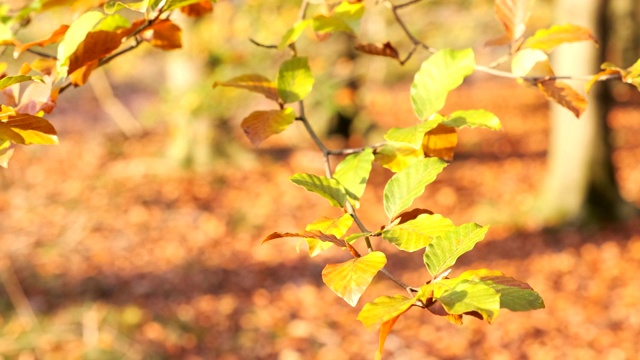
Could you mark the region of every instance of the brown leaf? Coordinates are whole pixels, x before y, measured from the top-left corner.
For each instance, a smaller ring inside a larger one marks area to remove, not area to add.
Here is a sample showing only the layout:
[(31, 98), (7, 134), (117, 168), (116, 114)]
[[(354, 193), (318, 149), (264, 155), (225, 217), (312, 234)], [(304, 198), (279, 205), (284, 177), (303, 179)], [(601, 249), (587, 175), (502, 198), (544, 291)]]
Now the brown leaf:
[(494, 6), (495, 15), (503, 26), (508, 39), (513, 42), (519, 39), (523, 36), (526, 29), (526, 23), (530, 15), (530, 10), (533, 0), (495, 0), (495, 8)]
[(354, 46), (355, 50), (365, 53), (373, 55), (382, 56), (393, 58), (399, 60), (399, 54), (397, 50), (388, 41), (383, 44), (361, 43)]
[(75, 51), (71, 56), (69, 60), (69, 74), (70, 74), (90, 63), (100, 59), (110, 54), (117, 49), (121, 45), (122, 37), (122, 33), (100, 30), (88, 33), (85, 39), (80, 43)]
[(31, 42), (24, 44), (16, 44), (13, 55), (15, 59), (16, 58), (25, 51), (32, 47), (37, 46), (42, 47), (51, 44), (59, 42), (64, 36), (69, 27), (68, 25), (62, 25), (56, 30), (47, 38)]
[(551, 80), (544, 80), (537, 83), (539, 89), (549, 98), (555, 101), (562, 106), (573, 112), (576, 117), (579, 117), (585, 111), (587, 104), (586, 99), (567, 84), (559, 81)]
[(179, 8), (181, 12), (190, 17), (200, 17), (204, 15), (213, 11), (213, 5), (210, 0), (202, 0), (202, 1)]
[(450, 322), (456, 325), (463, 325), (463, 314), (449, 314), (441, 303), (436, 301), (427, 307), (428, 311), (435, 315), (444, 317)]
[(391, 220), (391, 223), (393, 223), (398, 219), (400, 219), (397, 225), (399, 225), (415, 219), (420, 215), (424, 214), (428, 214), (432, 215), (434, 214), (431, 210), (420, 208), (414, 208), (414, 209), (402, 213), (395, 217)]
[(151, 26), (143, 32), (142, 36), (144, 40), (149, 42), (153, 46), (165, 50), (170, 50), (182, 48), (181, 37), (181, 30), (179, 26), (167, 19), (162, 19)]
[(323, 233), (319, 231), (305, 231), (300, 233), (282, 232), (274, 232), (270, 234), (261, 241), (261, 244), (273, 240), (283, 238), (297, 237), (302, 238), (312, 238), (320, 240), (320, 241), (329, 242), (341, 247), (345, 247), (345, 242), (339, 239), (335, 236), (330, 234)]
[(437, 127), (427, 132), (423, 140), (422, 146), (425, 156), (432, 157), (437, 157), (446, 161), (452, 161), (454, 156), (454, 151), (457, 144), (457, 129), (443, 124), (438, 124)]

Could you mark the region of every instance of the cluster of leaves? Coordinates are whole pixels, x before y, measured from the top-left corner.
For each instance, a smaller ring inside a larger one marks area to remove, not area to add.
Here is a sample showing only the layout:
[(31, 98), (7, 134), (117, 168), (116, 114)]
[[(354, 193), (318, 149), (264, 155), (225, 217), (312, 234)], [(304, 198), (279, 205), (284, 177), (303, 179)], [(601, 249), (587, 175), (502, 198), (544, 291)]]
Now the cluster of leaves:
[[(212, 10), (212, 3), (218, 0), (146, 0), (131, 2), (82, 0), (45, 0), (33, 2), (21, 9), (12, 9), (6, 4), (0, 5), (0, 46), (4, 46), (3, 53), (13, 47), (13, 58), (18, 59), (24, 52), (37, 55), (36, 60), (22, 65), (15, 75), (7, 75), (8, 64), (0, 61), (0, 166), (6, 167), (16, 145), (43, 144), (56, 144), (58, 140), (55, 128), (43, 116), (53, 111), (59, 94), (71, 86), (81, 86), (86, 83), (92, 71), (144, 43), (163, 50), (177, 49), (181, 47), (181, 29), (169, 19), (172, 12), (178, 10), (190, 16), (200, 16)], [(60, 7), (66, 7), (79, 15), (72, 23), (61, 25), (45, 38), (23, 43), (17, 37), (18, 31), (28, 24), (39, 14)], [(57, 44), (56, 52), (48, 53), (40, 49)]]

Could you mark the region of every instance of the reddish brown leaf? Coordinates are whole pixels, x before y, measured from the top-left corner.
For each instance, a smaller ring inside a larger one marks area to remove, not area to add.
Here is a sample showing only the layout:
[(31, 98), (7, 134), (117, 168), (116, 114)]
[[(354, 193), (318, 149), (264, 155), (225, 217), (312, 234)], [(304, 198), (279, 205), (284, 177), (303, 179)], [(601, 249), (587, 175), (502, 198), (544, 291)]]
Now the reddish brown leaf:
[(273, 240), (283, 238), (297, 237), (304, 238), (312, 238), (320, 240), (320, 241), (329, 242), (341, 247), (345, 247), (345, 242), (339, 239), (335, 236), (330, 234), (323, 233), (319, 231), (305, 231), (300, 233), (282, 232), (274, 232), (270, 234), (262, 240), (261, 244)]
[(399, 225), (415, 219), (420, 215), (424, 214), (428, 214), (432, 215), (434, 214), (431, 210), (420, 208), (414, 208), (414, 209), (402, 213), (395, 217), (391, 220), (391, 223), (393, 223), (398, 219), (400, 219), (397, 225)]
[(49, 36), (48, 38), (35, 41), (24, 44), (17, 44), (14, 50), (13, 56), (16, 58), (25, 51), (32, 47), (37, 46), (41, 47), (58, 42), (62, 39), (69, 27), (68, 25), (62, 25)]
[(301, 238), (307, 237), (305, 234), (301, 233), (280, 232), (279, 232), (274, 232), (265, 237), (261, 242), (262, 245), (266, 242), (273, 240), (282, 238), (297, 237), (303, 237)]
[(208, 13), (213, 11), (213, 5), (210, 0), (202, 0), (202, 1), (179, 8), (181, 12), (190, 17), (200, 17)]
[(441, 303), (437, 301), (435, 301), (426, 309), (435, 315), (444, 317), (450, 322), (456, 325), (463, 325), (463, 314), (449, 314)]
[(497, 18), (503, 26), (508, 39), (513, 42), (521, 38), (524, 34), (526, 27), (526, 23), (530, 15), (530, 10), (533, 0), (495, 0), (495, 14)]
[(362, 43), (354, 45), (355, 50), (365, 53), (373, 55), (389, 57), (395, 59), (399, 59), (399, 54), (397, 50), (388, 41), (383, 44)]
[(457, 129), (443, 124), (438, 124), (437, 127), (427, 132), (423, 139), (422, 146), (425, 156), (432, 157), (437, 157), (446, 161), (452, 161), (454, 156), (454, 151), (457, 144)]
[(110, 54), (117, 49), (121, 44), (122, 38), (122, 34), (115, 32), (101, 30), (88, 33), (84, 41), (80, 43), (75, 51), (71, 56), (69, 60), (69, 74), (70, 74), (90, 63), (100, 59)]
[(165, 50), (170, 50), (182, 48), (181, 37), (181, 30), (179, 26), (167, 19), (164, 19), (157, 22), (144, 31), (142, 35), (144, 40), (149, 42), (153, 46)]
[(565, 83), (553, 80), (545, 80), (537, 83), (539, 89), (549, 98), (555, 101), (562, 106), (573, 112), (576, 117), (578, 117), (585, 111), (587, 104), (586, 99), (567, 84)]

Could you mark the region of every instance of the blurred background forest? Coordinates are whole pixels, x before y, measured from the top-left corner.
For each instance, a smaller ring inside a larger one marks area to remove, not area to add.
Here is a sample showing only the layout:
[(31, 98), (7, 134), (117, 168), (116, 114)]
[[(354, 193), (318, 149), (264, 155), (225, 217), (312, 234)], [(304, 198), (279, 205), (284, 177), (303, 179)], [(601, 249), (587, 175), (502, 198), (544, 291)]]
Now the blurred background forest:
[[(287, 180), (295, 172), (323, 173), (322, 157), (301, 127), (293, 126), (254, 149), (238, 126), (243, 117), (266, 102), (243, 91), (211, 88), (211, 83), (245, 73), (260, 73), (272, 78), (288, 54), (252, 45), (248, 39), (275, 45), (297, 17), (299, 0), (216, 2), (213, 13), (198, 20), (176, 17), (183, 30), (184, 49), (166, 53), (145, 46), (118, 59), (92, 76), (90, 84), (62, 94), (58, 107), (48, 118), (59, 131), (61, 145), (53, 147), (21, 147), (0, 175), (0, 359), (370, 359), (377, 348), (378, 333), (368, 331), (355, 319), (362, 304), (381, 295), (403, 291), (386, 279), (378, 278), (354, 309), (323, 286), (320, 274), (325, 263), (346, 260), (346, 255), (338, 250), (312, 259), (290, 239), (259, 246), (262, 238), (273, 230), (296, 231), (315, 218), (336, 212), (322, 201)], [(461, 131), (455, 160), (416, 204), (451, 218), (457, 224), (470, 221), (492, 225), (487, 239), (460, 260), (457, 273), (472, 268), (494, 268), (527, 282), (544, 297), (547, 309), (526, 313), (503, 312), (492, 326), (473, 319), (458, 327), (426, 312), (412, 311), (401, 319), (387, 340), (386, 359), (634, 359), (640, 351), (640, 277), (640, 220), (546, 227), (534, 216), (546, 172), (550, 127), (548, 101), (536, 90), (505, 79), (476, 74), (450, 96), (445, 110), (483, 108), (493, 112), (503, 121), (504, 131)], [(414, 124), (408, 86), (425, 53), (401, 66), (392, 60), (356, 54), (347, 36), (334, 36), (320, 43), (306, 32), (297, 50), (309, 56), (317, 80), (306, 113), (333, 148), (378, 143), (387, 127)], [(505, 48), (484, 48), (484, 42), (501, 34), (490, 0), (432, 0), (403, 13), (405, 21), (420, 38), (435, 48), (474, 47), (479, 63), (488, 63), (501, 55)], [(622, 200), (636, 207), (640, 206), (640, 94), (628, 85), (611, 86), (613, 104), (606, 120), (611, 128), (614, 170)], [(361, 39), (370, 42), (390, 41), (402, 52), (410, 46), (386, 9), (371, 1), (361, 25)], [(371, 229), (385, 222), (380, 193), (390, 173), (375, 167), (359, 213)], [(390, 252), (388, 268), (405, 282), (417, 285), (427, 279), (421, 256), (394, 253), (391, 246), (375, 245)], [(19, 35), (27, 41), (52, 31), (71, 14), (54, 11), (41, 17)], [(533, 30), (555, 23), (553, 1), (537, 1), (528, 27)], [(1, 58), (18, 68), (22, 60), (13, 62), (9, 50)]]

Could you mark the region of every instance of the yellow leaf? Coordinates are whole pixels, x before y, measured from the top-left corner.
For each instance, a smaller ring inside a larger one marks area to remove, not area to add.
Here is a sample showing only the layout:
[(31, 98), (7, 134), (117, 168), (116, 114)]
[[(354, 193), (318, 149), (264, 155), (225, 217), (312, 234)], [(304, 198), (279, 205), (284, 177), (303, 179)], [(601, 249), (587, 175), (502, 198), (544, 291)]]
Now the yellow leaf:
[(247, 75), (242, 75), (223, 82), (214, 82), (213, 87), (221, 86), (239, 88), (262, 94), (266, 97), (277, 102), (279, 101), (279, 96), (277, 90), (276, 84), (264, 76), (257, 74), (245, 74)]
[(503, 26), (508, 39), (513, 42), (521, 38), (526, 30), (526, 23), (530, 15), (530, 10), (534, 0), (495, 0), (495, 16)]
[(525, 48), (539, 49), (547, 53), (549, 53), (557, 46), (564, 43), (569, 43), (573, 42), (586, 41), (590, 40), (598, 44), (597, 39), (589, 29), (580, 26), (569, 24), (563, 25), (555, 25), (547, 29), (540, 29), (532, 36), (526, 39), (522, 46), (523, 50)]
[(593, 76), (585, 85), (585, 92), (588, 94), (595, 83), (599, 81), (603, 78), (607, 78), (611, 75), (617, 75), (621, 77), (624, 75), (624, 71), (620, 69), (606, 69)]
[(511, 66), (513, 74), (522, 77), (547, 77), (555, 75), (550, 64), (548, 55), (541, 50), (535, 49), (524, 49), (519, 51), (513, 56)]

